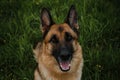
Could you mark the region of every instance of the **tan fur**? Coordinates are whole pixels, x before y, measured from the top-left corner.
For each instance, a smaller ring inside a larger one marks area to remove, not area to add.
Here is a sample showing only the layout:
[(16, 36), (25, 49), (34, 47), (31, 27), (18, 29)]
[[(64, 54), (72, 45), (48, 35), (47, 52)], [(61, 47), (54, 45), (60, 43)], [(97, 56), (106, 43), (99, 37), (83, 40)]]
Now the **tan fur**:
[[(60, 24), (56, 25), (56, 24), (51, 26), (50, 30), (46, 36), (42, 43), (39, 42), (36, 47), (33, 51), (35, 55), (36, 60), (38, 64), (38, 67), (36, 69), (34, 74), (35, 78), (34, 80), (80, 80), (81, 78), (83, 64), (82, 49), (78, 42), (77, 41), (77, 35), (65, 22), (64, 24)], [(71, 62), (71, 66), (70, 70), (66, 72), (62, 72), (59, 68), (58, 64), (56, 60), (51, 54), (52, 50), (54, 47), (48, 42), (52, 34), (55, 34), (60, 38), (58, 39), (62, 40), (64, 33), (65, 31), (66, 33), (66, 31), (71, 33), (71, 36), (72, 34), (75, 38), (75, 40), (73, 42), (74, 51), (76, 52), (73, 53), (73, 57)], [(60, 27), (62, 27), (65, 29), (62, 32), (62, 33), (58, 31), (59, 26)]]

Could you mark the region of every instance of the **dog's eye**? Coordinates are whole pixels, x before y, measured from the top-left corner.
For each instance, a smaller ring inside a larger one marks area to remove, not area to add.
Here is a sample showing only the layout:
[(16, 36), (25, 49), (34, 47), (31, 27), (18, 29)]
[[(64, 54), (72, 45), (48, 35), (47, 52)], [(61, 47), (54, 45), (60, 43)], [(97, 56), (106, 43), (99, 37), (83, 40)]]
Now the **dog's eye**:
[(68, 41), (72, 41), (73, 39), (73, 37), (69, 34), (71, 33), (66, 32), (65, 35), (65, 40)]
[(50, 40), (49, 42), (54, 43), (58, 43), (59, 41), (55, 35), (53, 35)]

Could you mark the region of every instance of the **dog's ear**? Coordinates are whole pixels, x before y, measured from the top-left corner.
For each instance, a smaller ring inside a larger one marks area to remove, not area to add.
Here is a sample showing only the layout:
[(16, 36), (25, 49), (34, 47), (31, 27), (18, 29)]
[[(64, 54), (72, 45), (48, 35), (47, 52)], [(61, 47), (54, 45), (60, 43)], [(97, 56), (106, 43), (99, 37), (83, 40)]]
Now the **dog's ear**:
[(54, 23), (51, 16), (49, 11), (45, 8), (43, 8), (41, 12), (41, 17), (40, 15), (42, 25), (41, 29), (43, 33), (44, 34), (49, 31), (50, 28), (53, 23), (54, 25)]
[(74, 28), (79, 29), (78, 20), (77, 13), (75, 9), (75, 6), (73, 5), (72, 4), (71, 8), (70, 8), (66, 19), (65, 22), (70, 25), (70, 26), (73, 30)]

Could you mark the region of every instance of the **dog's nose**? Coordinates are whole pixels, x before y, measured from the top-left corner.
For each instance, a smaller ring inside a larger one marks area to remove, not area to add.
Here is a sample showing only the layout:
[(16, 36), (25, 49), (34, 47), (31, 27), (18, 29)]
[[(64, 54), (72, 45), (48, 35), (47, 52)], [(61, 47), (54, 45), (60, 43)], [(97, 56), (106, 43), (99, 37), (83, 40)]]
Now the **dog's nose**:
[(71, 55), (60, 55), (60, 58), (64, 61), (66, 61), (70, 59)]
[(60, 58), (65, 61), (68, 60), (69, 60), (70, 56), (71, 58), (71, 53), (69, 52), (70, 51), (65, 48), (62, 48), (60, 52)]

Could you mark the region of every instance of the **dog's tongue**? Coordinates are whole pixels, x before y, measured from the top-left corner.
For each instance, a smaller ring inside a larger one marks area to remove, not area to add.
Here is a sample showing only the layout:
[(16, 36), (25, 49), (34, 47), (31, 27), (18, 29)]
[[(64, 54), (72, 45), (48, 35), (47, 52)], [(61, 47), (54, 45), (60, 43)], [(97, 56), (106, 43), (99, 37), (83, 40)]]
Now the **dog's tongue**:
[(68, 62), (60, 62), (60, 66), (62, 69), (63, 70), (68, 70), (70, 67), (70, 62), (66, 61)]

